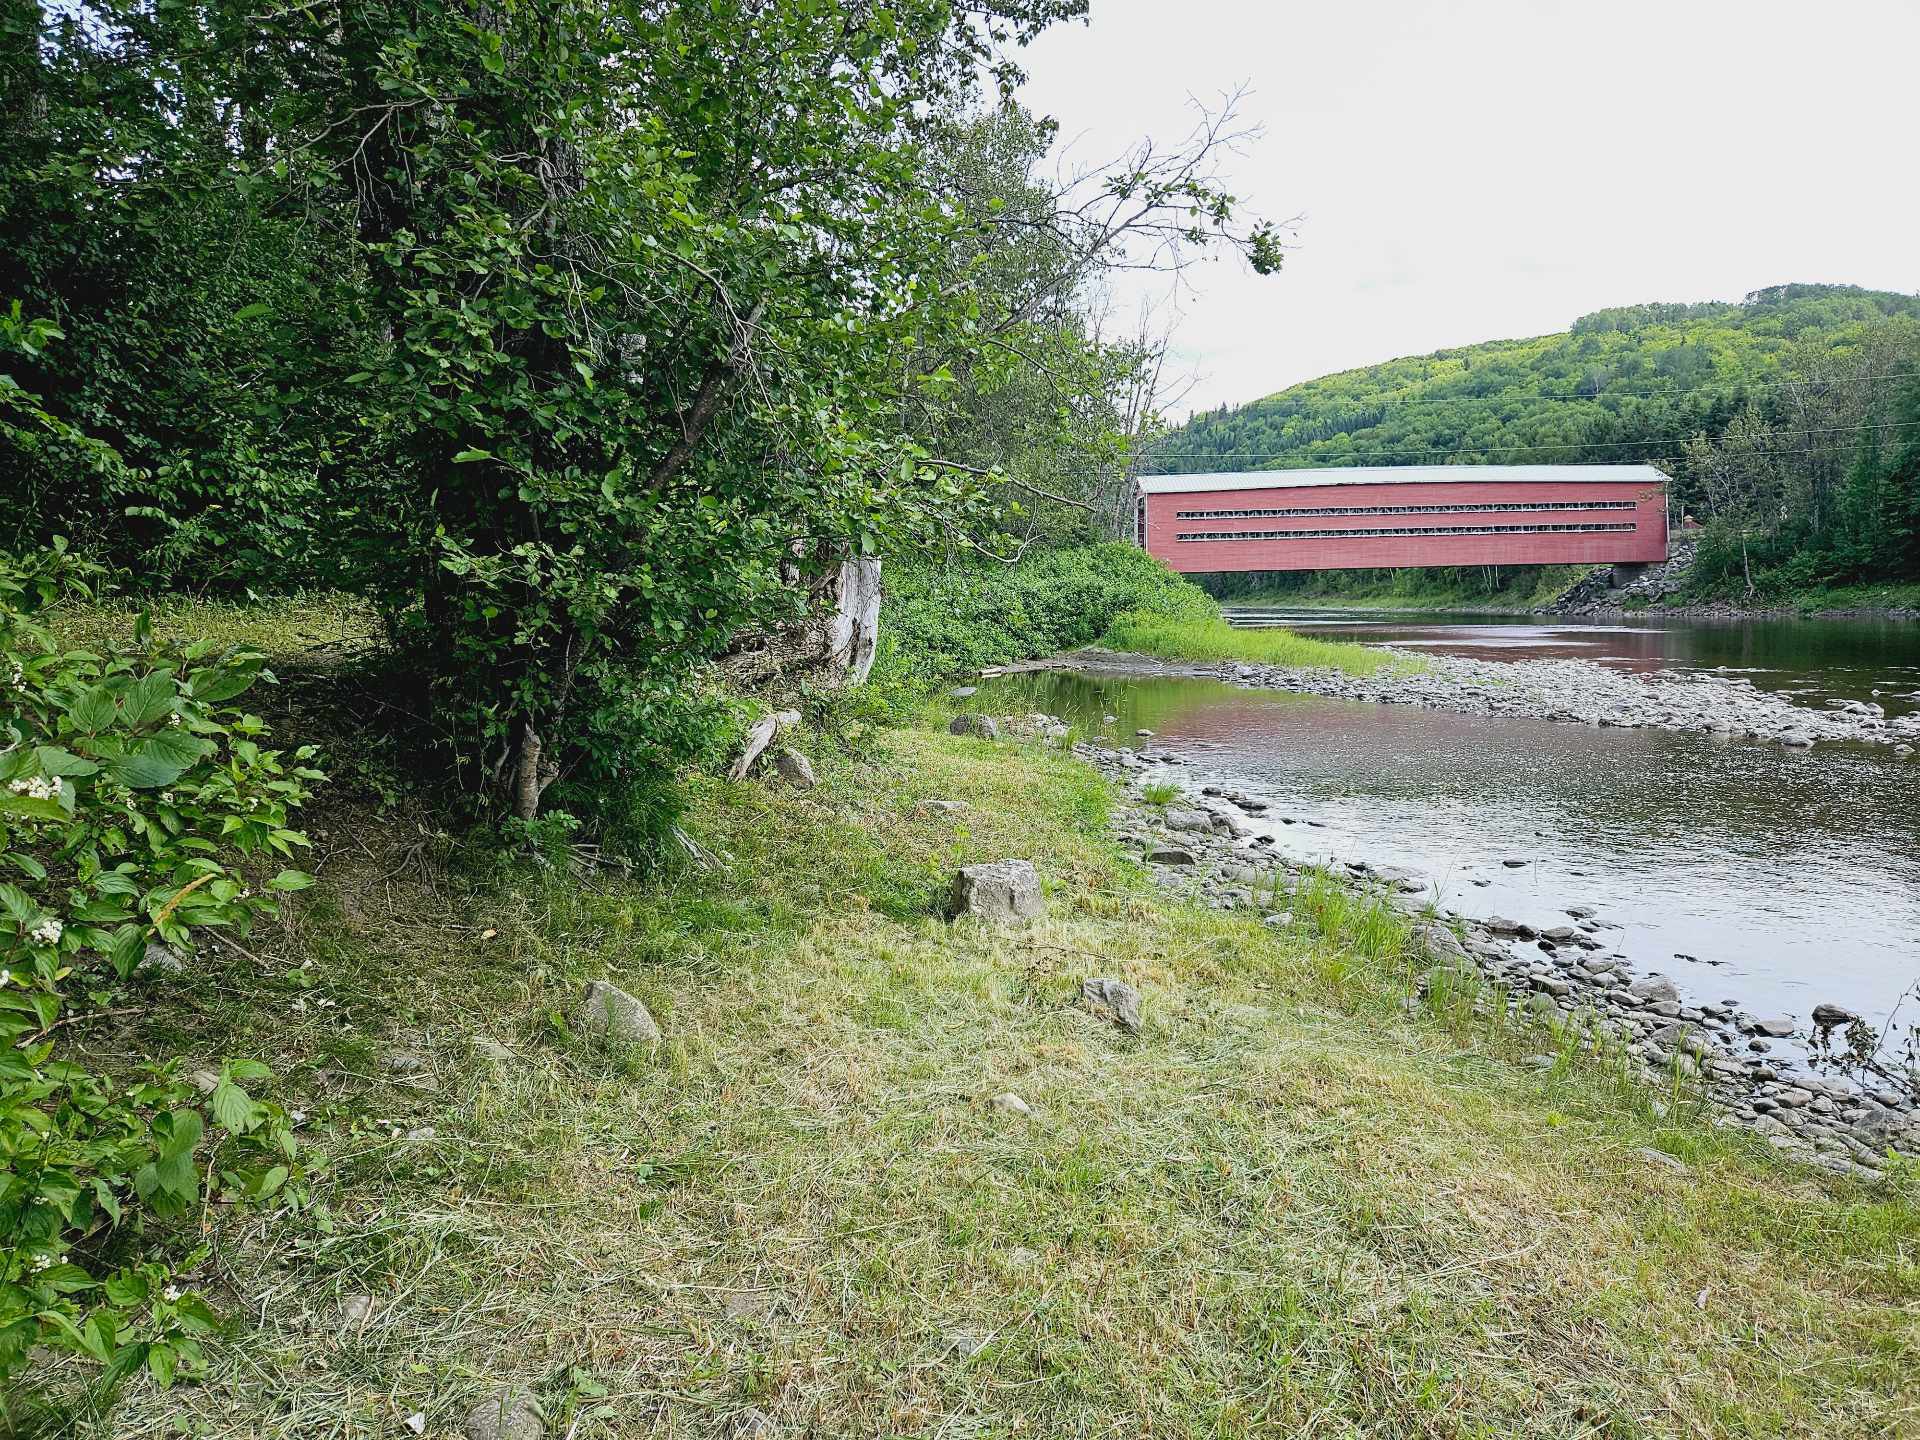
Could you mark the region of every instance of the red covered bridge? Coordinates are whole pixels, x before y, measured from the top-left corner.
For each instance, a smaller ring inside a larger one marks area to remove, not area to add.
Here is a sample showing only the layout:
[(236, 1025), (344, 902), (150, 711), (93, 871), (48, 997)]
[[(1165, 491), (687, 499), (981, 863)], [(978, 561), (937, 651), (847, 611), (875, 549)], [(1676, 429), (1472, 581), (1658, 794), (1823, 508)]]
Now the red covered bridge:
[(1176, 571), (1196, 573), (1487, 565), (1650, 563), (1667, 559), (1667, 477), (1650, 465), (1524, 465), (1329, 468), (1141, 477), (1136, 514), (1137, 542)]

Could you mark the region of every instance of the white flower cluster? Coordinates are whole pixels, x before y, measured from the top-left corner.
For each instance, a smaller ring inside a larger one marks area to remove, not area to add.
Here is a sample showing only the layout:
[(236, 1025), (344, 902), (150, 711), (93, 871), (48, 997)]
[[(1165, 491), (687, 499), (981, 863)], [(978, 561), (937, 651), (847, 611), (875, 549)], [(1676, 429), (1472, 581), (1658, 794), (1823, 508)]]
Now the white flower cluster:
[(8, 787), (13, 793), (40, 800), (57, 799), (60, 793), (60, 785), (58, 780), (51, 777), (29, 777), (12, 781)]
[(29, 930), (28, 938), (36, 943), (50, 946), (58, 944), (63, 932), (63, 923), (57, 918), (49, 916), (43, 919)]
[(22, 690), (26, 688), (24, 671), (20, 663), (16, 661), (12, 666), (9, 681), (12, 688)]
[(63, 1254), (55, 1255), (48, 1253), (41, 1253), (34, 1256), (30, 1266), (31, 1272), (38, 1273), (44, 1271), (56, 1265), (65, 1263), (67, 1256)]

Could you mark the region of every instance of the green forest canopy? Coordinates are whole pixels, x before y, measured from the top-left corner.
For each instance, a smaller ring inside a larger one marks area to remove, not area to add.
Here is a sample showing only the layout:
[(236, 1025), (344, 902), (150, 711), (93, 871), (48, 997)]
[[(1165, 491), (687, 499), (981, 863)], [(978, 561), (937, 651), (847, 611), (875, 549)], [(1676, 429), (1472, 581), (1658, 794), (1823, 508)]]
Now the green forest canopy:
[(1920, 319), (1920, 297), (1846, 286), (1784, 285), (1753, 292), (1740, 303), (1648, 304), (1605, 309), (1582, 317), (1567, 332), (1451, 348), (1313, 379), (1248, 404), (1200, 413), (1156, 447), (1149, 469), (1172, 473), (1365, 463), (1590, 463), (1674, 460), (1696, 433), (1718, 434), (1751, 399), (1759, 399), (1812, 348), (1843, 352), (1891, 316)]

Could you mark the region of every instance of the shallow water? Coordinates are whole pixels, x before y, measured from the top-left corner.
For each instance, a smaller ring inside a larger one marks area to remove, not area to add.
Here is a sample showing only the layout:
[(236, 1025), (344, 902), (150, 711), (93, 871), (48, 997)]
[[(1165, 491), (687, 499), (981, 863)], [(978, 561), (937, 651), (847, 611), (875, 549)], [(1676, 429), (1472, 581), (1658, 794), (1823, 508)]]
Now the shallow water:
[[(1245, 689), (1211, 681), (1042, 672), (982, 682), (973, 706), (995, 713), (1046, 711), (1119, 743), (1178, 751), (1195, 762), (1168, 770), (1186, 787), (1217, 780), (1272, 800), (1274, 810), (1248, 820), (1293, 858), (1406, 865), (1434, 879), (1443, 904), (1474, 916), (1502, 914), (1539, 926), (1565, 923), (1564, 907), (1588, 903), (1621, 928), (1604, 937), (1640, 970), (1666, 972), (1696, 1000), (1732, 1000), (1760, 1014), (1790, 1014), (1803, 1024), (1814, 1003), (1836, 1001), (1881, 1022), (1920, 975), (1920, 760), (1894, 758), (1887, 747), (1826, 745), (1808, 753), (1687, 733), (1492, 718)], [(1920, 1002), (1908, 1001), (1900, 1021), (1920, 1020)]]
[(1920, 711), (1920, 622), (1908, 620), (1735, 620), (1634, 618), (1598, 623), (1519, 617), (1341, 611), (1228, 606), (1228, 615), (1241, 625), (1281, 624), (1328, 639), (1349, 639), (1498, 661), (1534, 658), (1578, 658), (1637, 672), (1718, 670), (1747, 677), (1757, 686), (1819, 709), (1829, 697), (1873, 701), (1893, 715)]

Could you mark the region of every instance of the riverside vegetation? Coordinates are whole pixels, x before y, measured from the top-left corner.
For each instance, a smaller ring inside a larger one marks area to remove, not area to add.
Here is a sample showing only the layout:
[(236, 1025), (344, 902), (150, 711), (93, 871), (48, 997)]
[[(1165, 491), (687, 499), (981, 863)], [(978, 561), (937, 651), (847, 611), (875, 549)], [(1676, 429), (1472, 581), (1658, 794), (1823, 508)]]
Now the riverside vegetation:
[[(1106, 783), (1058, 745), (941, 735), (936, 682), (980, 666), (1128, 636), (1177, 655), (1255, 646), (1382, 678), (1371, 652), (1232, 637), (1197, 589), (1102, 541), (1122, 531), (1132, 464), (1152, 434), (1163, 337), (1114, 333), (1098, 300), (1113, 271), (1229, 251), (1271, 274), (1281, 247), (1214, 179), (1232, 105), (1073, 183), (1047, 178), (1055, 125), (1015, 105), (1019, 49), (1085, 0), (452, 5), (102, 4), (0, 8), (0, 717), (0, 1395), (6, 1427), (30, 1435), (617, 1435), (1257, 1433), (1335, 1424), (1368, 1434), (1771, 1433), (1897, 1428), (1912, 1367), (1913, 1176), (1897, 1161), (1874, 1186), (1791, 1169), (1574, 1063), (1545, 1076), (1515, 1069), (1500, 1025), (1406, 1008), (1425, 962), (1396, 913), (1338, 886), (1309, 886), (1295, 933), (1162, 896), (1108, 835)], [(1045, 916), (1005, 931), (943, 913), (958, 865), (1030, 858), (1048, 890)], [(866, 605), (881, 555), (896, 591), (877, 657)], [(1077, 1002), (1139, 994), (1137, 1030)], [(1697, 1168), (1687, 1177), (1627, 1153), (1658, 1144)]]
[[(1756, 1139), (1716, 1129), (1684, 1086), (1662, 1096), (1531, 1027), (1492, 1020), (1421, 984), (1430, 962), (1407, 917), (1381, 899), (1309, 874), (1285, 900), (1298, 923), (1282, 928), (1162, 891), (1115, 843), (1110, 784), (1041, 729), (996, 742), (946, 735), (938, 703), (863, 724), (832, 704), (791, 737), (813, 753), (818, 785), (687, 775), (681, 822), (712, 860), (629, 878), (550, 838), (545, 863), (502, 862), (457, 841), (358, 731), (328, 737), (330, 782), (304, 808), (317, 884), (237, 945), (203, 945), (187, 975), (135, 971), (133, 1000), (67, 1035), (76, 1061), (106, 1068), (138, 1054), (249, 1055), (273, 1073), (252, 1086), (297, 1138), (300, 1181), (253, 1204), (239, 1192), (148, 1223), (145, 1241), (226, 1323), (189, 1385), (129, 1378), (109, 1415), (88, 1411), (89, 1363), (47, 1358), (13, 1387), (15, 1417), (49, 1404), (90, 1433), (451, 1434), (504, 1386), (551, 1435), (1007, 1432), (1259, 1434), (1331, 1422), (1357, 1435), (1894, 1433), (1910, 1401), (1917, 1208), (1907, 1169), (1872, 1185), (1783, 1166)], [(322, 729), (320, 697), (355, 685), (340, 646), (365, 643), (352, 606), (312, 606), (290, 634), (284, 610), (214, 612), (214, 624), (273, 656), (276, 725)], [(1048, 891), (1044, 917), (1013, 929), (944, 917), (946, 882), (959, 864), (1030, 856)], [(580, 983), (605, 977), (644, 1000), (663, 1032), (653, 1045), (596, 1044), (570, 1022)], [(1087, 976), (1122, 978), (1142, 994), (1142, 1027), (1131, 1034), (1076, 1003)], [(88, 611), (81, 629), (103, 638), (125, 620)]]

